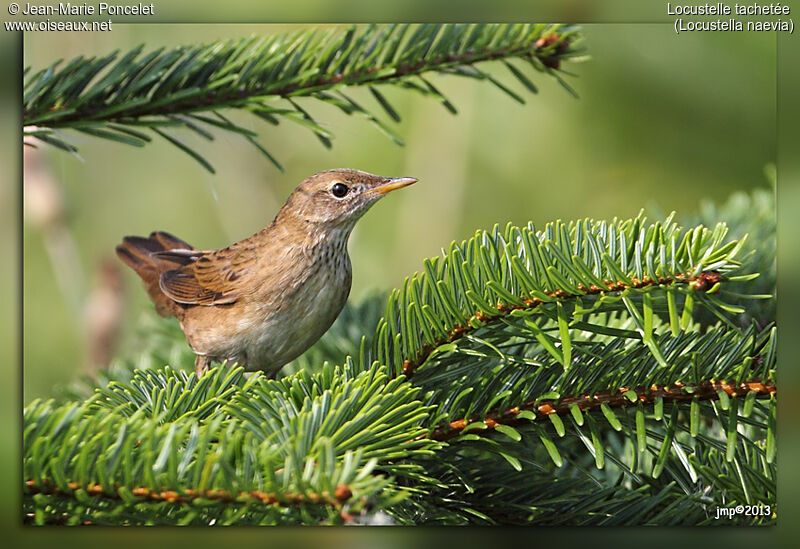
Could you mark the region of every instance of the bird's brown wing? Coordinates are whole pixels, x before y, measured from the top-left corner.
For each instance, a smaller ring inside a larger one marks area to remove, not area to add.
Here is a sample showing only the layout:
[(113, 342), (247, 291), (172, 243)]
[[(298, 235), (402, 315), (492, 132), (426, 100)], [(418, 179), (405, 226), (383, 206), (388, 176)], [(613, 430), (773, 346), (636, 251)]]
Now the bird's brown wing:
[(189, 262), (180, 268), (166, 271), (161, 274), (160, 286), (163, 293), (178, 303), (210, 306), (234, 303), (241, 295), (241, 278), (248, 275), (256, 258), (255, 249), (248, 246), (234, 245), (224, 249), (213, 251), (191, 251), (175, 250), (168, 252), (181, 256), (190, 257)]

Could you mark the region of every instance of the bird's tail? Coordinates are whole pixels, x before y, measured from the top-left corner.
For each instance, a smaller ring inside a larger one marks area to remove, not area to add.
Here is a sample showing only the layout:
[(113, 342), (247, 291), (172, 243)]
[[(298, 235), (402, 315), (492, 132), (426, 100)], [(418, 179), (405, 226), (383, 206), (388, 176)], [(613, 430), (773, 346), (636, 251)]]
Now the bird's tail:
[(177, 316), (181, 310), (181, 306), (165, 295), (160, 288), (160, 275), (165, 271), (179, 268), (192, 260), (191, 254), (173, 254), (167, 253), (174, 250), (194, 250), (192, 246), (178, 238), (166, 232), (152, 232), (148, 237), (128, 236), (124, 238), (122, 243), (116, 247), (116, 252), (120, 259), (134, 270), (144, 281), (148, 294), (155, 305), (156, 311), (163, 316)]

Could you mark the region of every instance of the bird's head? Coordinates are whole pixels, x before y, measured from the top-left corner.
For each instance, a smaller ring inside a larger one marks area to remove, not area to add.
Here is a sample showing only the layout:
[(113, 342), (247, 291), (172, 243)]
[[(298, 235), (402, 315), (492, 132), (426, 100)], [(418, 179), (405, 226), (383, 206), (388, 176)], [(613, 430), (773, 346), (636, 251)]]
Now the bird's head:
[(389, 192), (415, 183), (418, 179), (411, 177), (388, 178), (353, 169), (334, 169), (315, 174), (305, 179), (293, 192), (279, 213), (275, 221), (294, 223), (313, 231), (324, 230), (349, 232), (357, 221), (376, 201)]

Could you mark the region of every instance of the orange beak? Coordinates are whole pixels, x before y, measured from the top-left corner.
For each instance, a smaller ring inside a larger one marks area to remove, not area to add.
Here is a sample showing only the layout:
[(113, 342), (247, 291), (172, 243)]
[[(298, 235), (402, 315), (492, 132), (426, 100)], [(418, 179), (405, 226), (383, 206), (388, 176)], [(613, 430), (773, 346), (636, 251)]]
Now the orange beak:
[(386, 179), (385, 182), (369, 190), (370, 193), (376, 193), (382, 195), (397, 189), (408, 186), (418, 181), (418, 178), (408, 177), (401, 177), (399, 178), (394, 178)]

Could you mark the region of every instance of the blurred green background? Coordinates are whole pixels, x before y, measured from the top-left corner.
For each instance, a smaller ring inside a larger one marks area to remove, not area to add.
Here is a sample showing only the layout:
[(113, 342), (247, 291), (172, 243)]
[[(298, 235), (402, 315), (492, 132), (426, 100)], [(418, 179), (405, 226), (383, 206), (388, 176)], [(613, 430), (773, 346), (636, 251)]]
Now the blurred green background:
[[(333, 149), (327, 151), (308, 130), (284, 123), (277, 128), (245, 115), (235, 120), (261, 134), (261, 142), (287, 169), (282, 175), (242, 138), (218, 133), (214, 142), (182, 136), (206, 156), (218, 171), (214, 176), (167, 142), (155, 141), (143, 150), (71, 133), (83, 159), (45, 147), (26, 157), (26, 173), (49, 182), (30, 191), (26, 180), (24, 247), (24, 403), (37, 396), (48, 396), (92, 365), (86, 317), (87, 300), (97, 286), (119, 283), (113, 266), (122, 266), (112, 251), (123, 236), (166, 229), (200, 248), (220, 247), (265, 227), (293, 188), (308, 174), (334, 167), (352, 167), (390, 176), (416, 176), (421, 183), (385, 198), (360, 221), (349, 244), (354, 273), (352, 300), (374, 289), (392, 289), (442, 247), (496, 223), (543, 223), (556, 219), (630, 217), (642, 209), (691, 215), (704, 198), (722, 202), (734, 191), (767, 185), (763, 167), (776, 160), (776, 47), (772, 33), (698, 33), (676, 36), (670, 24), (587, 25), (582, 27), (591, 61), (562, 66), (577, 76), (566, 78), (581, 96), (576, 101), (552, 79), (537, 73), (532, 76), (541, 93), (527, 94), (500, 63), (484, 66), (528, 100), (522, 106), (489, 84), (462, 78), (432, 75), (431, 80), (460, 111), (455, 117), (434, 101), (385, 85), (381, 90), (404, 119), (393, 127), (407, 144), (399, 148), (366, 121), (312, 101), (300, 102), (335, 134)], [(29, 33), (24, 40), (23, 65), (38, 69), (58, 58), (126, 51), (142, 42), (149, 48), (287, 31), (298, 27), (283, 25), (115, 25), (113, 33)], [(126, 356), (136, 352), (132, 332), (152, 307), (132, 270), (119, 269), (125, 300), (117, 304), (124, 322), (113, 353)], [(353, 90), (353, 98), (383, 115), (367, 90)]]

